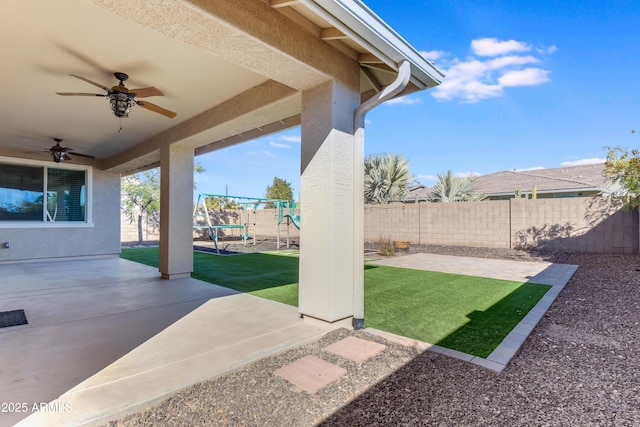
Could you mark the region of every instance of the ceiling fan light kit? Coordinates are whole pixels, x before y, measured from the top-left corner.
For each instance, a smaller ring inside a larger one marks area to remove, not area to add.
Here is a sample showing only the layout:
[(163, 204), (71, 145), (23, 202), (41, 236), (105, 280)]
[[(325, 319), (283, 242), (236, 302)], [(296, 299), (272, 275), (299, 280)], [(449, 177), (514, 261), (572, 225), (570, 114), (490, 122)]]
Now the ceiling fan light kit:
[[(136, 100), (136, 97), (143, 98), (154, 96), (165, 96), (160, 90), (154, 87), (150, 87), (134, 89), (129, 90), (123, 83), (130, 77), (125, 73), (121, 72), (115, 72), (114, 75), (119, 83), (111, 88), (78, 75), (70, 74), (73, 77), (77, 78), (102, 89), (106, 91), (106, 94), (86, 93), (56, 92), (58, 95), (67, 96), (78, 96), (103, 97), (107, 98), (112, 111), (115, 116), (120, 119), (128, 117), (130, 111), (133, 106), (138, 105), (142, 108), (165, 116), (169, 118), (173, 118), (177, 115), (176, 113), (149, 102)], [(74, 152), (71, 148), (60, 146), (61, 139), (54, 138), (56, 144), (48, 150), (56, 163), (66, 160), (72, 160), (68, 153), (89, 158), (95, 157)]]
[(127, 117), (129, 113), (131, 108), (136, 104), (134, 100), (135, 94), (114, 91), (107, 96), (109, 100), (112, 110), (115, 116), (119, 118)]
[(63, 141), (59, 138), (52, 138), (57, 143), (47, 150), (44, 151), (49, 151), (55, 163), (59, 163), (65, 160), (71, 160), (71, 157), (67, 154), (70, 153), (81, 157), (92, 158), (90, 159), (96, 158), (93, 156), (74, 152), (72, 148), (67, 147), (63, 147), (59, 144)]
[(70, 74), (72, 76), (105, 90), (108, 94), (57, 92), (58, 95), (67, 96), (91, 96), (106, 97), (109, 101), (112, 112), (118, 118), (126, 118), (134, 105), (138, 105), (143, 108), (163, 115), (169, 118), (174, 118), (177, 114), (174, 112), (163, 108), (147, 101), (144, 102), (136, 100), (136, 97), (141, 98), (156, 96), (165, 96), (162, 92), (154, 87), (141, 88), (128, 90), (123, 82), (128, 80), (129, 76), (125, 73), (115, 71), (114, 76), (119, 80), (119, 84), (110, 88), (78, 75)]

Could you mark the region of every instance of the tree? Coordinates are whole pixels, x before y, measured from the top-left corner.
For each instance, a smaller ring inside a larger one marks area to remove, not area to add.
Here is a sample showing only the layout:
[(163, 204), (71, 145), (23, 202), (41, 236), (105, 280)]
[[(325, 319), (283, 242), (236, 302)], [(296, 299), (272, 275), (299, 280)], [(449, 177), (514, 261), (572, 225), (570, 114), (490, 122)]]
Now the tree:
[(603, 176), (610, 181), (619, 186), (618, 190), (614, 192), (614, 196), (620, 199), (623, 203), (624, 208), (628, 210), (636, 208), (640, 205), (640, 150), (636, 149), (631, 150), (618, 146), (614, 147), (605, 147), (607, 150), (607, 156), (603, 172)]
[(132, 175), (126, 176), (122, 179), (122, 208), (129, 222), (132, 223), (137, 220), (138, 230), (138, 241), (143, 242), (143, 234), (142, 219), (144, 214), (159, 209), (160, 183), (160, 176), (159, 169), (157, 168)]
[(482, 194), (477, 192), (475, 188), (475, 182), (476, 176), (472, 174), (465, 176), (455, 176), (450, 169), (445, 173), (438, 173), (437, 182), (432, 188), (430, 200), (434, 202), (446, 202), (477, 201), (482, 200), (486, 197)]
[(240, 209), (241, 205), (234, 200), (224, 197), (207, 197), (205, 200), (205, 204), (208, 209), (216, 209), (227, 210), (227, 209), (231, 210)]
[[(150, 214), (154, 211), (159, 210), (160, 192), (160, 169), (156, 168), (136, 174), (125, 176), (122, 180), (122, 209), (126, 216), (128, 221), (132, 223), (137, 220), (138, 230), (138, 241), (143, 242), (143, 225), (142, 220), (145, 213)], [(194, 167), (194, 171), (199, 174), (203, 173), (206, 169), (201, 165), (197, 163)]]
[[(274, 177), (272, 185), (266, 187), (265, 197), (270, 199), (293, 200), (293, 189), (290, 183), (283, 179), (277, 178), (279, 177)], [(273, 208), (276, 206), (272, 203), (267, 203), (265, 206), (268, 208)]]
[(395, 200), (399, 200), (406, 194), (408, 185), (415, 180), (409, 168), (409, 160), (399, 154), (384, 153), (370, 155), (365, 159), (364, 172), (365, 187), (364, 192), (365, 203), (374, 203), (385, 204)]

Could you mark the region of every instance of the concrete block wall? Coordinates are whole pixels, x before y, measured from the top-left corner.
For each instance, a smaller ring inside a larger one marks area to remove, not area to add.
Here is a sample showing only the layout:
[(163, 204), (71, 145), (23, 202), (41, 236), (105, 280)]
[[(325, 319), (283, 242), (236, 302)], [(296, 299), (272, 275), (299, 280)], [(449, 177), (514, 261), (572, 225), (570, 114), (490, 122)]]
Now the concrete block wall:
[[(157, 218), (158, 217), (157, 212), (150, 217), (145, 213), (142, 218), (142, 227), (143, 241), (155, 241), (159, 240), (159, 222)], [(124, 213), (121, 213), (121, 242), (134, 242), (138, 241), (138, 227), (137, 216), (132, 223), (130, 222)]]
[[(221, 211), (212, 209), (209, 214), (213, 224), (239, 225), (246, 219), (249, 229), (249, 233), (252, 238), (254, 234), (254, 223), (257, 238), (262, 239), (266, 238), (275, 239), (278, 232), (276, 209), (259, 209), (255, 212), (250, 208), (245, 219), (241, 210), (227, 210)], [(143, 241), (150, 241), (159, 240), (159, 222), (157, 213), (150, 216), (145, 215), (143, 217)], [(121, 242), (133, 242), (138, 241), (138, 229), (137, 220), (131, 224), (123, 214), (121, 218)], [(286, 226), (286, 218), (280, 226), (280, 234), (282, 239), (286, 238), (288, 228), (289, 238), (298, 240), (301, 232), (292, 224)], [(219, 229), (219, 237), (225, 237), (240, 238), (242, 229)], [(194, 229), (194, 238), (208, 236), (208, 229)], [(207, 225), (205, 217), (200, 215), (196, 217), (199, 225)], [(297, 208), (294, 213), (299, 214)]]
[[(605, 197), (581, 198), (555, 199), (513, 199), (509, 200), (455, 203), (420, 203), (381, 205), (366, 205), (364, 209), (364, 239), (368, 242), (403, 240), (419, 245), (436, 245), (502, 248), (529, 248), (554, 251), (639, 254), (640, 238), (638, 210), (628, 212), (621, 209), (610, 199)], [(257, 239), (276, 238), (278, 231), (276, 223), (278, 212), (274, 209), (258, 209), (255, 214), (250, 209), (247, 221), (252, 226), (255, 221)], [(137, 225), (122, 220), (122, 241), (137, 241)], [(239, 224), (243, 221), (242, 210), (225, 212), (220, 218), (223, 224)], [(155, 240), (159, 238), (157, 225), (151, 219), (144, 226), (146, 240)], [(288, 228), (290, 239), (298, 240), (301, 232), (291, 224)], [(223, 230), (228, 235), (240, 237), (240, 229)], [(287, 227), (283, 223), (280, 228), (281, 240), (287, 237)]]
[(470, 203), (426, 203), (418, 204), (422, 212), (421, 231), (421, 244), (500, 248), (507, 248), (509, 244), (509, 227), (510, 223), (508, 201), (483, 201)]
[(514, 199), (502, 201), (491, 201), (456, 203), (414, 203), (402, 205), (365, 205), (365, 241), (377, 243), (386, 240), (408, 240), (413, 244), (481, 247), (496, 248), (528, 248), (555, 251), (639, 254), (639, 240), (638, 211), (623, 211), (612, 199), (606, 197), (580, 198), (555, 199)]
[(404, 204), (396, 204), (392, 205), (365, 205), (364, 212), (364, 240), (376, 242), (391, 240), (401, 240), (410, 241), (416, 243), (420, 240), (420, 216), (418, 205)]
[(597, 198), (546, 199), (533, 201), (525, 200), (515, 200), (511, 203), (525, 220), (512, 228), (513, 248), (533, 248), (556, 251), (637, 254), (639, 245), (638, 230), (638, 211), (623, 211), (611, 198)]

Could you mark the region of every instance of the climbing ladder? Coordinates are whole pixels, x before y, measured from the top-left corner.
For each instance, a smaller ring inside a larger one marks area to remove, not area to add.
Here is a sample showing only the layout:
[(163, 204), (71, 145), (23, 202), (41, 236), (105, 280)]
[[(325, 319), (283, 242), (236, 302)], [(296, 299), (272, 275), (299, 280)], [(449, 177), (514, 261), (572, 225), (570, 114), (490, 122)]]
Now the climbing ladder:
[(292, 223), (297, 229), (300, 229), (300, 215), (295, 213), (296, 203), (292, 200), (281, 200), (275, 203), (277, 210), (277, 248), (280, 249), (280, 239), (282, 224), (286, 225), (286, 248), (290, 248), (290, 237), (289, 228)]

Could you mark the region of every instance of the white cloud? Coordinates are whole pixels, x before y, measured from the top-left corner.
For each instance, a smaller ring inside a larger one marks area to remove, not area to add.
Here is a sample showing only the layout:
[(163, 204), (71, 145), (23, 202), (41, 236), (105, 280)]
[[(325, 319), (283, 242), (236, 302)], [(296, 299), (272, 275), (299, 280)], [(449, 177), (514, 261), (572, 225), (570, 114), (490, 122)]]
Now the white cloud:
[(435, 61), (441, 58), (446, 55), (446, 52), (442, 51), (434, 50), (430, 51), (421, 51), (420, 54), (425, 58), (430, 61)]
[[(542, 63), (542, 59), (530, 54), (518, 54), (518, 52), (526, 52), (531, 50), (529, 44), (513, 40), (502, 41), (492, 38), (486, 38), (471, 41), (472, 51), (478, 56), (471, 56), (461, 60), (457, 58), (444, 64), (446, 77), (440, 85), (430, 91), (433, 97), (442, 100), (448, 100), (459, 99), (465, 102), (473, 103), (488, 98), (503, 96), (505, 88), (511, 87), (539, 85), (549, 81), (550, 71), (538, 66), (529, 66)], [(546, 54), (555, 51), (555, 47), (545, 49)], [(535, 50), (540, 53), (540, 48)]]
[(492, 59), (486, 62), (487, 66), (490, 70), (495, 70), (511, 66), (523, 65), (528, 64), (541, 62), (540, 60), (532, 56), (517, 56), (512, 55), (508, 56), (505, 56)]
[(529, 45), (525, 43), (512, 40), (504, 41), (500, 41), (495, 38), (484, 38), (471, 41), (471, 47), (474, 53), (479, 56), (494, 56), (503, 55), (512, 52), (521, 52), (528, 51), (531, 49)]
[(522, 70), (513, 70), (507, 72), (498, 78), (498, 83), (504, 87), (529, 86), (538, 85), (549, 81), (549, 76), (548, 78), (549, 71), (538, 68), (527, 68)]
[(265, 150), (261, 150), (259, 151), (249, 151), (248, 154), (253, 156), (270, 157), (275, 157), (275, 156), (272, 152)]
[(589, 165), (603, 163), (607, 160), (606, 159), (600, 158), (589, 158), (585, 159), (581, 159), (579, 160), (562, 162), (560, 166), (572, 166), (585, 165)]
[(282, 140), (286, 142), (301, 142), (301, 137), (299, 136), (282, 136), (281, 139)]
[(535, 50), (540, 54), (552, 54), (556, 52), (557, 51), (557, 47), (554, 45), (553, 45), (549, 47), (536, 48)]
[(282, 148), (290, 148), (292, 147), (288, 144), (275, 142), (276, 141), (271, 140), (270, 142), (269, 140), (269, 145), (273, 147)]
[(416, 97), (402, 96), (404, 97), (400, 97), (392, 99), (386, 102), (386, 104), (391, 105), (414, 105), (420, 103), (420, 99)]

